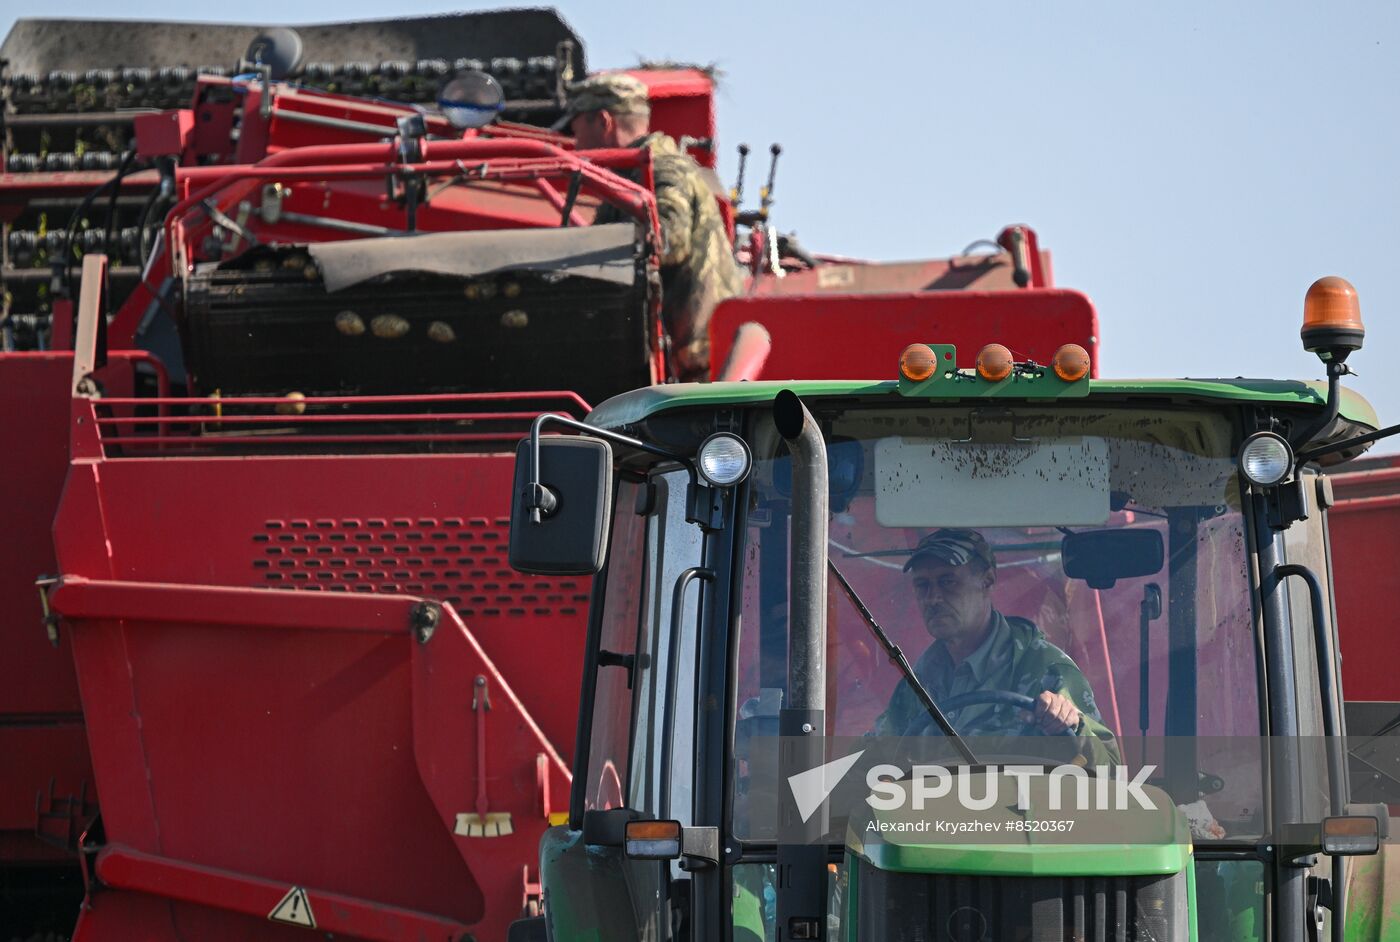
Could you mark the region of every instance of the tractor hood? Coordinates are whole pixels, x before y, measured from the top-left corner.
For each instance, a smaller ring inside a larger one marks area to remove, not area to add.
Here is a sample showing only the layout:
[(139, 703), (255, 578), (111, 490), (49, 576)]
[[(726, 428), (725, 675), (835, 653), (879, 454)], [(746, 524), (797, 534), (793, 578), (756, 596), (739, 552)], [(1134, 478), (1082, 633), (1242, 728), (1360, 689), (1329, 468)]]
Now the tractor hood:
[[(1125, 938), (1185, 942), (1193, 938), (1194, 880), (1188, 831), (1182, 817), (1162, 790), (1139, 785), (1156, 809), (1078, 811), (1051, 807), (1049, 780), (1043, 775), (1027, 779), (1031, 786), (1018, 796), (1017, 783), (1006, 772), (974, 770), (960, 773), (947, 796), (925, 800), (923, 811), (913, 810), (910, 786), (885, 788), (884, 794), (910, 809), (851, 816), (848, 833), (842, 922), (847, 938), (934, 938), (971, 942), (989, 939), (1070, 938), (1096, 942)], [(997, 801), (983, 811), (968, 810), (974, 799), (996, 793)], [(1103, 795), (1090, 778), (1090, 798)]]

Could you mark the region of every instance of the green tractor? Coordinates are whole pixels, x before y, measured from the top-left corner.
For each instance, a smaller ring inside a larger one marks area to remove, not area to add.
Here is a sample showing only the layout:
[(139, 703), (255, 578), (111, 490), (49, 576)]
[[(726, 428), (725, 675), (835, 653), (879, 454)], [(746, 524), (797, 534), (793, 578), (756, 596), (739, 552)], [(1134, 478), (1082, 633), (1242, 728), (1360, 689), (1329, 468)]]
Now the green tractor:
[(1354, 290), (1340, 279), (1322, 279), (1309, 291), (1302, 339), (1327, 365), (1327, 384), (1261, 380), (1090, 380), (1084, 350), (1066, 344), (1049, 365), (1018, 361), (995, 343), (965, 367), (949, 345), (911, 343), (890, 382), (721, 383), (644, 388), (607, 401), (583, 422), (543, 415), (517, 453), (510, 560), (522, 572), (595, 576), (569, 818), (541, 842), (544, 914), (515, 924), (511, 938), (567, 940), (1275, 940), (1400, 938), (1396, 880), (1385, 872), (1386, 807), (1349, 804), (1326, 518), (1331, 493), (1323, 468), (1354, 456), (1383, 434), (1371, 408), (1339, 382), (1363, 337)]

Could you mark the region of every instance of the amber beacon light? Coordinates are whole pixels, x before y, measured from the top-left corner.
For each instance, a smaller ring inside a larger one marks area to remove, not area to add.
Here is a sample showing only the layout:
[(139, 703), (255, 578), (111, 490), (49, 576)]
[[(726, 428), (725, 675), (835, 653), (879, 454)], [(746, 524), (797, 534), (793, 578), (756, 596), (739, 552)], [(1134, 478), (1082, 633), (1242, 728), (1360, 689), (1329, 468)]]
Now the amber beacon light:
[(1054, 372), (1060, 379), (1066, 382), (1075, 382), (1082, 379), (1088, 375), (1090, 368), (1090, 358), (1086, 349), (1076, 344), (1064, 344), (1056, 350), (1052, 358), (1051, 365)]
[(1360, 314), (1359, 298), (1354, 287), (1347, 280), (1334, 276), (1327, 276), (1319, 279), (1312, 284), (1305, 297), (1303, 326), (1300, 333), (1305, 350), (1316, 353), (1323, 361), (1343, 362), (1350, 353), (1362, 347), (1365, 333)]
[(989, 382), (1000, 382), (1010, 376), (1014, 368), (1014, 359), (1010, 350), (1003, 345), (994, 343), (984, 346), (979, 353), (976, 360), (976, 370), (980, 377)]
[(932, 376), (937, 366), (937, 357), (930, 345), (919, 343), (913, 343), (906, 347), (900, 356), (899, 367), (901, 375), (910, 382), (924, 382)]

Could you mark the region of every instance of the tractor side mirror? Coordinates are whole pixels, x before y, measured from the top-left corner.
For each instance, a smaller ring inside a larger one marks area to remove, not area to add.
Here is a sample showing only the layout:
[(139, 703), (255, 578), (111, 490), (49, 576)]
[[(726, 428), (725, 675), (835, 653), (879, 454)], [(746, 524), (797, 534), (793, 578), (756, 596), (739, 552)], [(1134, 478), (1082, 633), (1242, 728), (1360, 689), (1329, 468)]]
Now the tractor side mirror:
[(509, 549), (510, 566), (522, 572), (549, 575), (594, 575), (601, 569), (608, 541), (612, 496), (612, 449), (606, 441), (584, 436), (543, 436), (538, 443), (539, 470), (533, 467), (531, 438), (518, 444), (515, 467)]
[(1160, 572), (1164, 563), (1164, 550), (1162, 536), (1157, 530), (1137, 529), (1102, 529), (1066, 534), (1061, 543), (1062, 566), (1067, 577), (1084, 580), (1091, 587), (1097, 589), (1111, 589), (1118, 579), (1148, 576)]

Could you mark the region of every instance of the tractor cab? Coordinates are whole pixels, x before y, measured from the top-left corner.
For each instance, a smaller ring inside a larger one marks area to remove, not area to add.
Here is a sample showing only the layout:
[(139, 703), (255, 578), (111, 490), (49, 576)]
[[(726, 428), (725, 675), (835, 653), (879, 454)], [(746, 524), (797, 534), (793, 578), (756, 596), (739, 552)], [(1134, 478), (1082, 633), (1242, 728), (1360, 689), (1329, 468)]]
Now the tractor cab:
[(595, 574), (569, 819), (541, 842), (545, 915), (514, 927), (520, 937), (639, 939), (1282, 939), (1341, 938), (1347, 912), (1373, 911), (1384, 888), (1371, 869), (1387, 829), (1386, 809), (1348, 803), (1326, 522), (1330, 491), (1323, 468), (1362, 451), (1379, 424), (1367, 403), (1340, 387), (1347, 354), (1361, 343), (1350, 286), (1325, 279), (1310, 295), (1304, 339), (1328, 364), (1328, 385), (1265, 380), (1089, 380), (1087, 353), (1068, 344), (1047, 364), (1019, 361), (995, 343), (971, 357), (949, 345), (912, 343), (898, 361), (898, 380), (724, 383), (642, 389), (605, 402), (582, 423), (543, 415), (517, 453), (511, 564), (530, 573)]

